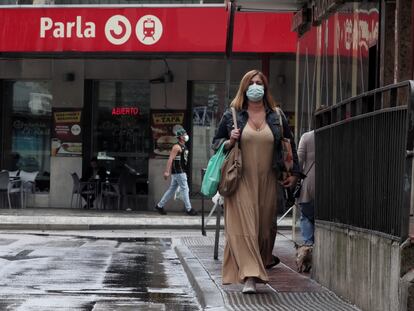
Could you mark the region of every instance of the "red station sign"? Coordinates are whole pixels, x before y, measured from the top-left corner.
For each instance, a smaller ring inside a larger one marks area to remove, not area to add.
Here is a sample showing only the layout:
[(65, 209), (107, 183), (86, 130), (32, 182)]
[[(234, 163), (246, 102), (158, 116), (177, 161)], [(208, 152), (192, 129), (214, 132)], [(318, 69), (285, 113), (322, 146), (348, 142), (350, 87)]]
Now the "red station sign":
[[(0, 52), (95, 52), (192, 53), (224, 53), (226, 48), (227, 24), (229, 13), (225, 6), (220, 7), (66, 7), (46, 7), (20, 8), (16, 7), (0, 8)], [(296, 53), (297, 34), (290, 30), (293, 13), (267, 13), (235, 12), (233, 49), (234, 53)]]
[(10, 8), (0, 9), (0, 51), (6, 52), (54, 52), (65, 51), (98, 52), (109, 51), (138, 52), (221, 52), (225, 51), (227, 13), (225, 8), (194, 8), (190, 7), (172, 8), (82, 8), (78, 7), (68, 8), (43, 8)]

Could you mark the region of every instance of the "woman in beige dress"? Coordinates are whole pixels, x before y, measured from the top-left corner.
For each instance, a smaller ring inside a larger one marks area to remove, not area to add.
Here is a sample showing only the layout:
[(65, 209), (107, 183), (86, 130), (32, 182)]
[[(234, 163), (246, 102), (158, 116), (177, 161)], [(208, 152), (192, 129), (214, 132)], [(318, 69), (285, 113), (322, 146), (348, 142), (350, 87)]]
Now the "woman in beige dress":
[[(213, 141), (213, 147), (218, 148), (223, 142), (227, 150), (231, 149), (238, 140), (242, 155), (242, 176), (236, 192), (231, 196), (225, 198), (225, 233), (226, 241), (224, 253), (222, 275), (224, 284), (244, 283), (243, 293), (256, 293), (256, 283), (265, 283), (269, 280), (266, 270), (277, 264), (280, 260), (272, 252), (276, 236), (276, 228), (272, 225), (277, 212), (277, 198), (278, 188), (281, 184), (285, 187), (291, 187), (296, 183), (299, 167), (295, 144), (285, 116), (279, 118), (279, 114), (276, 110), (276, 104), (269, 91), (266, 77), (259, 70), (253, 70), (246, 73), (242, 79), (237, 93), (230, 105), (236, 109), (238, 129), (233, 128), (232, 114), (230, 108), (224, 113)], [(281, 126), (283, 126), (284, 137), (291, 139), (294, 161), (293, 174), (284, 180), (279, 179), (284, 168), (281, 150)]]

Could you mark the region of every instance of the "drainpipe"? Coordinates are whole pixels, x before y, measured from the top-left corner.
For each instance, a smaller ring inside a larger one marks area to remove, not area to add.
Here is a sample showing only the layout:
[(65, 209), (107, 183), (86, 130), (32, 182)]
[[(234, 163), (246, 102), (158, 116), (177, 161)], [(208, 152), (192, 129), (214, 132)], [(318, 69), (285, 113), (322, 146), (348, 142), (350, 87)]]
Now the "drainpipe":
[(270, 81), (270, 62), (269, 55), (265, 54), (263, 54), (262, 57), (262, 70), (263, 74), (267, 77), (268, 81)]
[(227, 28), (226, 45), (226, 66), (225, 89), (225, 107), (226, 109), (230, 102), (230, 91), (231, 69), (231, 60), (233, 40), (234, 28), (234, 18), (236, 6), (235, 5), (234, 0), (230, 0), (228, 6), (229, 15), (228, 20)]
[(412, 55), (411, 60), (411, 79), (414, 79), (414, 0), (412, 3), (411, 21), (411, 29), (412, 27), (411, 36), (411, 51)]

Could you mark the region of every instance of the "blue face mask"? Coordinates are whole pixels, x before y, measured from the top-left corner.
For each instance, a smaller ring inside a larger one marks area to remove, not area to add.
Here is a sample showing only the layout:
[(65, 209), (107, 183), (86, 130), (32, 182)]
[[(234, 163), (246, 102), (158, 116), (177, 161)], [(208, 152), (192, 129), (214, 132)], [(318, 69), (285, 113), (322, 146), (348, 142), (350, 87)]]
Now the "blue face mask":
[(263, 85), (253, 84), (251, 85), (249, 85), (248, 90), (247, 88), (246, 95), (247, 97), (250, 101), (255, 102), (261, 101), (264, 95), (264, 87)]

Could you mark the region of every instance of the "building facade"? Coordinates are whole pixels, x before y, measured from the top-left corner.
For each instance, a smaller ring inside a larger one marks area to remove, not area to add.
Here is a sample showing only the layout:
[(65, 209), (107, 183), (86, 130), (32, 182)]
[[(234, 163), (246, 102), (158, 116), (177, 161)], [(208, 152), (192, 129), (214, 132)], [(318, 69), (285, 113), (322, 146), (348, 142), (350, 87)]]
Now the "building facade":
[[(43, 207), (69, 207), (72, 193), (71, 173), (76, 172), (80, 177), (94, 155), (115, 179), (126, 166), (133, 172), (127, 182), (134, 185), (125, 190), (139, 199), (133, 209), (151, 209), (169, 184), (162, 178), (175, 127), (182, 126), (190, 132), (190, 187), (195, 204), (200, 197), (201, 169), (205, 167), (211, 154), (210, 145), (217, 125), (230, 97), (235, 94), (240, 80), (246, 71), (256, 68), (262, 70), (268, 75), (272, 92), (290, 117), (294, 126), (294, 78), (296, 35), (290, 31), (292, 13), (236, 12), (234, 18), (231, 53), (228, 52), (229, 9), (225, 3), (214, 4), (171, 1), (167, 4), (143, 4), (137, 1), (123, 2), (91, 1), (86, 6), (74, 1), (43, 1), (41, 6), (15, 5), (13, 0), (9, 5), (0, 6), (3, 34), (0, 50), (0, 71), (2, 122), (1, 168), (9, 170), (37, 171), (36, 192), (32, 205)], [(276, 35), (271, 35), (269, 24), (281, 31)], [(172, 203), (177, 209), (181, 204)]]
[(316, 1), (309, 1), (294, 18), (293, 28), (298, 32), (296, 103), (298, 119), (297, 134), (315, 128), (316, 212), (312, 275), (317, 281), (364, 310), (414, 310), (413, 277), (413, 219), (414, 191), (412, 186), (413, 170), (412, 159), (409, 155), (413, 149), (412, 118), (414, 89), (412, 81), (413, 77), (413, 1)]

